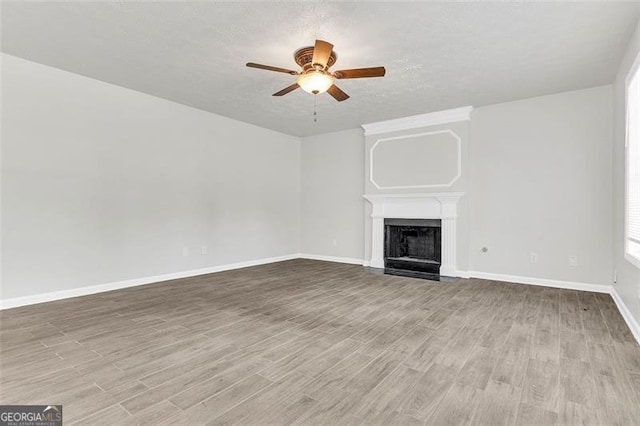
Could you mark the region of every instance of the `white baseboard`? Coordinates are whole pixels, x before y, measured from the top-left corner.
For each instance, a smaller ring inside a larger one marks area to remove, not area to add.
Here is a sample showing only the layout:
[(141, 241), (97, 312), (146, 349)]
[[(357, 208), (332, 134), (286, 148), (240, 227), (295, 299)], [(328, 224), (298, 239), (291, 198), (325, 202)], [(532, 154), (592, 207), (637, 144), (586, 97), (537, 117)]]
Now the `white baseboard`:
[(165, 281), (219, 272), (243, 268), (294, 259), (301, 257), (297, 254), (293, 254), (283, 256), (253, 260), (231, 264), (221, 265), (211, 267), (153, 276), (84, 287), (27, 296), (8, 299), (0, 300), (0, 310), (70, 298), (94, 294), (99, 293), (136, 286), (152, 284)]
[(475, 271), (468, 271), (468, 277), (473, 278), (478, 278), (490, 280), (516, 283), (521, 284), (535, 285), (549, 287), (593, 292), (610, 294), (613, 286), (593, 284), (589, 284), (569, 281), (554, 280), (541, 278), (500, 274)]
[[(34, 295), (0, 300), (0, 310), (99, 293), (131, 287), (219, 272), (284, 261), (298, 258), (343, 263), (368, 266), (368, 262), (361, 259), (307, 254), (300, 253), (217, 266), (154, 276), (140, 278), (79, 288)], [(457, 271), (458, 276), (464, 278), (475, 278), (516, 283), (594, 292), (610, 294), (635, 338), (640, 345), (640, 326), (616, 291), (612, 286), (581, 283), (520, 276), (473, 271)]]
[(638, 343), (640, 344), (640, 325), (631, 313), (616, 290), (612, 287), (610, 295), (611, 295), (618, 308), (618, 309)]
[(455, 277), (468, 279), (469, 277), (470, 279), (469, 272), (467, 271), (463, 271), (457, 270), (456, 273)]
[[(610, 294), (616, 304), (619, 311), (639, 345), (640, 343), (640, 325), (623, 301), (613, 286), (581, 283), (520, 276), (516, 276), (475, 271), (468, 271), (468, 276), (472, 278), (478, 278), (490, 280), (510, 282), (518, 284), (526, 284), (575, 290)], [(464, 273), (459, 271), (463, 275)]]
[(363, 259), (351, 258), (330, 256), (309, 254), (300, 253), (297, 257), (304, 259), (316, 260), (333, 262), (350, 264), (361, 265), (365, 263)]

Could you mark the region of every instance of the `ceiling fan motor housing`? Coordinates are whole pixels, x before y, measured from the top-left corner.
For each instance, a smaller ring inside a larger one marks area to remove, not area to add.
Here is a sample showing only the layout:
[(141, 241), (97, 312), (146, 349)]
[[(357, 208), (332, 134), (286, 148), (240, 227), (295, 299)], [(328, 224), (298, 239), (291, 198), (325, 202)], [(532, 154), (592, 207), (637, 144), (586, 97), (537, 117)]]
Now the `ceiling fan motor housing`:
[[(302, 68), (304, 72), (315, 68), (312, 62), (314, 50), (314, 46), (299, 48), (294, 54), (294, 59), (297, 64)], [(336, 61), (337, 57), (336, 53), (332, 51), (327, 62), (326, 69), (330, 68)]]

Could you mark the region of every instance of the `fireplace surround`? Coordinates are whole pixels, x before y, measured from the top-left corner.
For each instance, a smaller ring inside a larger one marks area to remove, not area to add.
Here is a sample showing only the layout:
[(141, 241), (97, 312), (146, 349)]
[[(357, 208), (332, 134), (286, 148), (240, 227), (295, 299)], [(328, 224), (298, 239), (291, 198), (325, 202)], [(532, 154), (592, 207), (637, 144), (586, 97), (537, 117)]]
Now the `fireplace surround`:
[(438, 193), (377, 194), (367, 194), (363, 197), (372, 204), (371, 217), (372, 221), (370, 245), (371, 249), (371, 259), (364, 264), (373, 268), (385, 268), (384, 254), (385, 238), (385, 219), (439, 219), (441, 226), (441, 256), (440, 275), (450, 277), (457, 277), (457, 243), (456, 238), (457, 216), (457, 201), (465, 194), (460, 192), (442, 192)]

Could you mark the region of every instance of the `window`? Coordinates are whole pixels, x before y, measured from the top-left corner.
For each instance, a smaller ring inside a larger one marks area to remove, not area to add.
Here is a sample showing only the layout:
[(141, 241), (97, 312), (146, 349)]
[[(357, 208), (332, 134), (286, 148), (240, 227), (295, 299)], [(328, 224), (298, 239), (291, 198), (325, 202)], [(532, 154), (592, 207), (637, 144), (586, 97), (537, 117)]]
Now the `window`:
[(626, 80), (626, 139), (625, 143), (626, 151), (626, 172), (625, 177), (626, 181), (625, 202), (625, 257), (640, 268), (640, 55), (636, 60)]

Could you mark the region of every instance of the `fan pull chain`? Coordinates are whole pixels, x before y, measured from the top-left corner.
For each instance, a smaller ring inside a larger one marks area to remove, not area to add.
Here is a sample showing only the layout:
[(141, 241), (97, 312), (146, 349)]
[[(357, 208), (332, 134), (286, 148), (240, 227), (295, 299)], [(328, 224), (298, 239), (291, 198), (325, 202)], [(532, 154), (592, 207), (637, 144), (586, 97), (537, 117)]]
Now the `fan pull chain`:
[(317, 95), (314, 95), (314, 111), (313, 109), (314, 122), (317, 122), (317, 112), (316, 108), (317, 104)]

